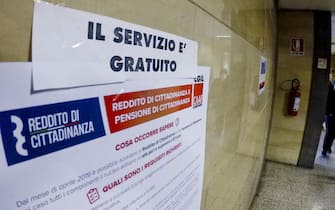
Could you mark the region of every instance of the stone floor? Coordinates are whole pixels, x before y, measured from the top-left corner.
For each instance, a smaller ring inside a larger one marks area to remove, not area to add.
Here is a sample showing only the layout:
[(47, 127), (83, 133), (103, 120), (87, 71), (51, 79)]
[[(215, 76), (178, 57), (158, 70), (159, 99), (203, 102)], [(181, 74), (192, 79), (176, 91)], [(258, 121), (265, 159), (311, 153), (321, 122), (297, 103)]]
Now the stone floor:
[[(250, 209), (253, 210), (335, 210), (335, 156), (334, 152), (327, 158), (321, 156), (321, 147), (320, 147), (315, 162), (315, 169), (307, 169), (299, 168), (294, 166), (271, 162), (266, 163), (257, 194)], [(320, 146), (322, 144), (323, 135), (321, 135), (321, 139)]]

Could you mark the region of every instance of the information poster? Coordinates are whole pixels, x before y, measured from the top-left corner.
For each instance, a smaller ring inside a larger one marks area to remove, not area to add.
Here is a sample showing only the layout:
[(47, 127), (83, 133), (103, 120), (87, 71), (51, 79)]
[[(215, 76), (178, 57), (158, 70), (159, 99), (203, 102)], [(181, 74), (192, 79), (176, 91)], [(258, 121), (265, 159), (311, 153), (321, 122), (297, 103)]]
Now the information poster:
[(33, 66), (29, 63), (2, 63), (0, 67), (0, 94), (1, 100), (0, 109), (0, 185), (3, 192), (0, 197), (1, 210), (97, 210), (174, 209), (193, 210), (200, 209), (204, 163), (204, 156), (209, 69), (198, 68), (193, 79), (162, 79), (149, 83), (145, 80), (129, 81), (123, 83), (93, 86), (51, 91), (32, 92), (31, 70)]
[(32, 53), (34, 90), (39, 90), (63, 88), (112, 83), (135, 79), (153, 79), (162, 78), (193, 77), (197, 68), (197, 43), (191, 40), (158, 30), (104, 16), (54, 5), (38, 1), (35, 3), (32, 36)]
[(259, 76), (258, 89), (258, 93), (260, 96), (265, 89), (266, 72), (266, 65), (267, 61), (265, 57), (262, 56), (260, 60)]

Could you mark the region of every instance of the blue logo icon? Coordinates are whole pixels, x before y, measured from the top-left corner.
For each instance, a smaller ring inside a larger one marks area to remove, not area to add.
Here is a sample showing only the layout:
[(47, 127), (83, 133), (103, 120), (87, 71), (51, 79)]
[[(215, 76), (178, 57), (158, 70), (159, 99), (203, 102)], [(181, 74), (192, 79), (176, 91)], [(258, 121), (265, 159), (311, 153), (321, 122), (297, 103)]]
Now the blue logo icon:
[(105, 132), (102, 120), (100, 107), (98, 98), (85, 99), (74, 101), (39, 106), (20, 109), (2, 112), (0, 112), (0, 127), (1, 135), (8, 165), (12, 165), (54, 152), (79, 144), (104, 136)]

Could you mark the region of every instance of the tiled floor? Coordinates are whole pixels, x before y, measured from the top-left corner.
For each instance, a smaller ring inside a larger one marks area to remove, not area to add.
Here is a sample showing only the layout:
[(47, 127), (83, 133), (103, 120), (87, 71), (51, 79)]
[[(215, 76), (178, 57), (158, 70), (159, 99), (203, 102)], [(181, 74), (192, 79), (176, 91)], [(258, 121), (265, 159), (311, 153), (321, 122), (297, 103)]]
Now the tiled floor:
[(296, 210), (335, 210), (335, 171), (329, 170), (321, 166), (316, 166), (314, 170), (299, 168), (292, 166), (271, 162), (267, 162), (265, 168), (258, 192), (251, 208), (253, 210), (285, 210), (289, 209)]
[(308, 169), (298, 168), (294, 166), (287, 165), (271, 162), (267, 162), (262, 176), (258, 192), (251, 207), (251, 210), (335, 210), (335, 153), (332, 154), (327, 158), (320, 156), (321, 151), (319, 151), (316, 158), (316, 164), (314, 169)]

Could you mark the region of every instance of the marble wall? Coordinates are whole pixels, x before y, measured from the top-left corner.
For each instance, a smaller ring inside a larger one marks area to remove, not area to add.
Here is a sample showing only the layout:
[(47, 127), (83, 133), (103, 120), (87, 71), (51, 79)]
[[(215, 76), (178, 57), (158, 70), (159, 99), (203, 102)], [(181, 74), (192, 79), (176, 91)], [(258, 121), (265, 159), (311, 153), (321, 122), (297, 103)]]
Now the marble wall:
[[(295, 165), (297, 164), (305, 128), (309, 99), (312, 75), (314, 33), (313, 16), (313, 12), (303, 12), (283, 11), (278, 13), (278, 59), (276, 80), (275, 95), (272, 120), (271, 129), (267, 154), (267, 159), (271, 160)], [(301, 100), (298, 115), (294, 117), (287, 115), (288, 91), (281, 90), (284, 89), (290, 88), (290, 82), (284, 82), (294, 78), (298, 78), (301, 82)], [(290, 53), (290, 40), (295, 37), (303, 38), (305, 49), (304, 56), (292, 56)]]
[[(198, 57), (198, 65), (211, 66), (211, 75), (208, 111), (205, 169), (205, 175), (202, 200), (202, 209), (206, 210), (229, 209), (248, 209), (256, 189), (263, 164), (271, 111), (274, 80), (276, 21), (276, 14), (274, 1), (268, 0), (145, 0), (138, 1), (132, 0), (98, 0), (49, 0), (53, 3), (116, 18), (173, 33), (197, 41), (199, 46)], [(0, 21), (2, 28), (0, 32), (0, 61), (30, 61), (30, 46), (33, 5), (33, 0), (0, 1)], [(261, 55), (267, 59), (266, 72), (265, 90), (260, 96), (258, 92), (258, 85), (260, 61)]]

